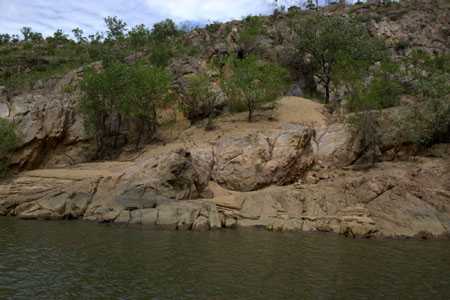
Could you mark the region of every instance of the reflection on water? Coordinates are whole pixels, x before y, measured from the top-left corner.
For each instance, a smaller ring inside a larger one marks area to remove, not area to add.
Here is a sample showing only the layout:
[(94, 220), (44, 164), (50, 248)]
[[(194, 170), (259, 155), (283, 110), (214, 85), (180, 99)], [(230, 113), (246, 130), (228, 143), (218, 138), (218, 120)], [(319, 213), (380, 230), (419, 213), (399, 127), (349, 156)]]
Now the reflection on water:
[(257, 231), (227, 231), (203, 233), (158, 231), (76, 222), (28, 222), (0, 217), (0, 299), (450, 299), (450, 241), (393, 241), (351, 240), (331, 235), (282, 234)]

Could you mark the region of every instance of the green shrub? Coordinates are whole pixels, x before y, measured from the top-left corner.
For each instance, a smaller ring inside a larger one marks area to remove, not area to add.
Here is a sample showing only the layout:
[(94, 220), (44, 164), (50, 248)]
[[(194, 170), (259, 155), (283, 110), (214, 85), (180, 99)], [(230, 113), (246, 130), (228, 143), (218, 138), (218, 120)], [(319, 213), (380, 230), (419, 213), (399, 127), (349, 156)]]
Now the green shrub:
[(2, 177), (6, 174), (8, 167), (9, 160), (9, 156), (12, 152), (17, 146), (18, 140), (15, 130), (14, 126), (5, 119), (0, 118), (0, 177)]
[(192, 76), (188, 78), (187, 90), (186, 96), (182, 100), (181, 104), (181, 108), (184, 113), (189, 120), (194, 123), (205, 118), (208, 118), (207, 128), (213, 127), (212, 126), (213, 117), (216, 100), (216, 96), (212, 90), (211, 82), (207, 74), (198, 74)]
[(174, 50), (172, 44), (168, 42), (161, 42), (157, 43), (153, 43), (151, 49), (150, 58), (150, 62), (154, 65), (158, 67), (166, 67), (169, 65), (170, 61), (174, 56)]
[(262, 34), (264, 29), (263, 25), (264, 25), (262, 17), (256, 16), (247, 16), (242, 22), (243, 27), (239, 34), (239, 42), (242, 48), (247, 49), (254, 48), (257, 37)]
[(450, 142), (450, 97), (440, 99), (430, 99), (423, 104), (414, 106), (412, 112), (408, 114), (404, 120), (402, 120), (404, 129), (409, 139), (416, 144), (422, 146), (430, 146), (437, 143), (446, 143)]
[(154, 23), (153, 29), (151, 33), (151, 36), (155, 41), (160, 42), (164, 42), (174, 37), (179, 36), (180, 32), (177, 28), (175, 23), (171, 19), (167, 19), (163, 21), (155, 24)]
[(436, 143), (445, 142), (450, 142), (450, 54), (444, 54), (433, 56), (418, 50), (406, 58), (405, 65), (409, 67), (405, 71), (405, 77), (409, 79), (410, 88), (418, 102), (414, 105), (411, 113), (405, 117), (403, 121), (404, 131), (411, 140), (419, 145), (428, 146)]
[(379, 70), (372, 74), (372, 77), (367, 84), (358, 79), (350, 83), (347, 87), (350, 92), (348, 99), (348, 108), (352, 111), (359, 111), (379, 109), (383, 109), (396, 106), (400, 103), (400, 95), (404, 94), (405, 90), (403, 86), (397, 77), (399, 68), (398, 65), (392, 63), (388, 63), (381, 66)]
[(231, 62), (231, 66), (233, 74), (231, 78), (224, 80), (223, 85), (226, 92), (230, 100), (231, 108), (235, 110), (240, 110), (245, 107), (248, 112), (248, 121), (252, 121), (254, 112), (261, 104), (274, 101), (280, 96), (286, 87), (288, 80), (288, 72), (283, 68), (277, 65), (265, 62), (260, 60), (253, 55), (241, 60), (237, 59)]
[(301, 57), (305, 58), (319, 82), (325, 88), (325, 100), (327, 104), (330, 100), (332, 86), (338, 86), (344, 82), (367, 77), (370, 68), (374, 63), (383, 59), (386, 55), (384, 44), (377, 39), (370, 36), (366, 26), (352, 19), (339, 16), (330, 16), (319, 14), (314, 14), (303, 18), (294, 26), (298, 36), (297, 49)]
[(123, 64), (115, 63), (100, 72), (87, 71), (81, 84), (83, 95), (80, 108), (85, 117), (85, 127), (96, 136), (98, 155), (102, 157), (121, 146), (119, 142), (123, 136), (122, 129), (125, 124), (132, 124), (136, 134), (135, 139), (136, 147), (140, 146), (142, 142), (150, 141), (154, 136), (158, 126), (157, 111), (167, 99), (171, 80), (169, 74), (163, 69), (156, 67), (139, 64), (130, 66)]

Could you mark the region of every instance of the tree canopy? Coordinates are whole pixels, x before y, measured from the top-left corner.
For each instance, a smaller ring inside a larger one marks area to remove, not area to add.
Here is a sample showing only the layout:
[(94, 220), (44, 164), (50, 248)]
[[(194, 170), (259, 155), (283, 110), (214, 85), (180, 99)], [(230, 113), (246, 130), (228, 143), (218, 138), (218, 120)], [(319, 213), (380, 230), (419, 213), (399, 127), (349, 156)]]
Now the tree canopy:
[(250, 123), (253, 119), (253, 114), (256, 109), (264, 103), (277, 100), (286, 86), (288, 78), (288, 72), (283, 68), (275, 64), (266, 62), (259, 59), (255, 56), (251, 55), (243, 59), (237, 59), (232, 62), (232, 77), (224, 80), (224, 85), (228, 95), (235, 107), (240, 108), (245, 107), (248, 112), (248, 120)]
[(370, 66), (383, 59), (385, 53), (383, 43), (370, 36), (365, 26), (349, 18), (338, 16), (330, 16), (319, 14), (314, 14), (307, 17), (303, 18), (295, 25), (295, 29), (298, 35), (297, 48), (299, 53), (306, 61), (311, 66), (316, 77), (325, 90), (325, 99), (326, 103), (330, 102), (332, 85), (337, 85), (339, 81), (347, 80), (364, 77), (367, 73)]

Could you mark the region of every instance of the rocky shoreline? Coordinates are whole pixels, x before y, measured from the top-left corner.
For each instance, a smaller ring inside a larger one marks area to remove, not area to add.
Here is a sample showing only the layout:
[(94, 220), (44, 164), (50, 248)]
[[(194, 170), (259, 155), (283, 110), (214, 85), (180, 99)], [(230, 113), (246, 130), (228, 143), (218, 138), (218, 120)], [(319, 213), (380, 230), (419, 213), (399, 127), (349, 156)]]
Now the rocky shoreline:
[[(150, 226), (166, 229), (203, 231), (230, 228), (262, 228), (275, 231), (331, 232), (354, 238), (448, 238), (450, 230), (450, 166), (448, 156), (436, 157), (414, 157), (408, 160), (384, 161), (370, 168), (354, 166), (342, 167), (344, 161), (354, 161), (357, 156), (354, 140), (346, 133), (345, 126), (334, 124), (325, 128), (311, 128), (298, 123), (270, 123), (271, 128), (243, 130), (238, 123), (239, 135), (233, 130), (212, 141), (199, 142), (196, 146), (189, 147), (184, 144), (170, 144), (149, 150), (135, 160), (123, 162), (86, 163), (64, 168), (44, 169), (24, 172), (0, 185), (0, 215), (43, 220), (78, 219), (96, 222)], [(443, 153), (448, 153), (448, 145), (443, 145)]]

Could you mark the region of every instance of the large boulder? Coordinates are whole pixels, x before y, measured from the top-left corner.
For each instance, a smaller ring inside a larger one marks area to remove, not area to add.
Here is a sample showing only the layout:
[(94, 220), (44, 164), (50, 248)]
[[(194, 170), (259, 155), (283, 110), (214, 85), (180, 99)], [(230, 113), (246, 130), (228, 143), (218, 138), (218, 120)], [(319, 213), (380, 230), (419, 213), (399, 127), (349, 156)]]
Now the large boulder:
[(319, 180), (311, 183), (299, 183), (286, 187), (272, 187), (248, 193), (238, 193), (212, 199), (224, 216), (226, 227), (227, 221), (242, 227), (259, 227), (279, 231), (310, 231), (333, 232), (352, 237), (379, 237), (402, 238), (417, 237), (424, 238), (449, 236), (450, 230), (450, 174), (447, 161), (440, 159), (423, 159), (419, 162), (383, 163), (368, 171), (343, 170), (327, 171), (315, 175)]
[(309, 128), (298, 125), (285, 130), (277, 131), (268, 136), (259, 133), (237, 138), (225, 138), (219, 141), (214, 149), (214, 153), (215, 163), (213, 173), (213, 180), (225, 187), (231, 190), (242, 191), (252, 191), (273, 184), (285, 185), (295, 181), (304, 175), (305, 171), (315, 162), (312, 154), (311, 141), (314, 132)]
[(0, 95), (0, 117), (8, 119), (15, 124), (19, 137), (18, 149), (12, 159), (12, 164), (19, 169), (31, 169), (41, 167), (61, 167), (91, 160), (95, 154), (95, 148), (92, 143), (92, 138), (84, 131), (82, 115), (77, 112), (79, 97), (78, 92), (68, 93), (69, 89), (73, 90), (83, 71), (80, 69), (69, 73), (60, 78), (54, 79), (36, 84), (34, 88), (29, 91), (6, 97)]

